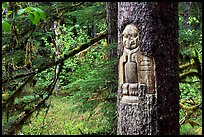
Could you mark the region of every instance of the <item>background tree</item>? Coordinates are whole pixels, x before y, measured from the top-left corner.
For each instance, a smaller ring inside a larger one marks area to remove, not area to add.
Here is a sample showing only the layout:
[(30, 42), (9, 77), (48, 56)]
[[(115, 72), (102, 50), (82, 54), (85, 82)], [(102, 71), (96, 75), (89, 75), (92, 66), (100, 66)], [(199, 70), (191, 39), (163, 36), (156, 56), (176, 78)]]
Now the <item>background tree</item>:
[[(116, 2), (106, 2), (106, 12), (107, 30), (107, 41), (109, 48), (109, 54), (108, 56), (109, 60), (118, 59), (117, 49), (118, 39), (118, 29), (117, 25), (118, 21), (118, 3)], [(114, 63), (111, 68), (111, 72), (109, 72), (115, 75), (114, 79), (118, 79), (118, 63)], [(112, 81), (114, 82), (110, 83), (111, 88), (111, 92), (115, 94), (117, 90), (117, 86), (118, 82), (116, 81)], [(116, 132), (117, 122), (116, 124), (116, 119), (114, 119), (114, 125), (113, 123), (114, 132)], [(114, 101), (115, 109), (115, 114), (116, 112), (116, 97), (115, 95)]]
[[(106, 16), (107, 20), (107, 27), (108, 35), (107, 40), (108, 44), (116, 44), (118, 40), (117, 28), (119, 27), (117, 27), (118, 15), (117, 17), (118, 13), (117, 15), (118, 10), (118, 6), (117, 2), (106, 2), (106, 10), (107, 18)], [(117, 48), (113, 48), (110, 54), (110, 58), (112, 57), (116, 57), (117, 55)]]

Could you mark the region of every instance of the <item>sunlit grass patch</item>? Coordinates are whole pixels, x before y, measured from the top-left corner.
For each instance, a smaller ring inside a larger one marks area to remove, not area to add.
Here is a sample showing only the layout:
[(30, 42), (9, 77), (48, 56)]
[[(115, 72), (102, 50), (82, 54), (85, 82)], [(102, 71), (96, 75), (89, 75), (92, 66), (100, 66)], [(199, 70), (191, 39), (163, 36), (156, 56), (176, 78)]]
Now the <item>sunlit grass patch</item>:
[[(103, 113), (97, 112), (95, 113), (90, 116), (91, 112), (79, 113), (73, 111), (69, 111), (75, 106), (70, 102), (69, 102), (67, 96), (66, 98), (59, 96), (50, 97), (51, 105), (48, 112), (46, 118), (45, 116), (46, 112), (45, 114), (46, 109), (44, 109), (39, 113), (37, 117), (36, 116), (36, 112), (33, 116), (30, 123), (24, 126), (21, 132), (25, 135), (71, 135), (90, 134), (94, 134), (105, 132), (109, 129), (108, 123), (108, 119), (104, 118), (102, 114)], [(100, 110), (100, 107), (96, 109)], [(43, 120), (44, 118), (44, 122), (43, 124)]]

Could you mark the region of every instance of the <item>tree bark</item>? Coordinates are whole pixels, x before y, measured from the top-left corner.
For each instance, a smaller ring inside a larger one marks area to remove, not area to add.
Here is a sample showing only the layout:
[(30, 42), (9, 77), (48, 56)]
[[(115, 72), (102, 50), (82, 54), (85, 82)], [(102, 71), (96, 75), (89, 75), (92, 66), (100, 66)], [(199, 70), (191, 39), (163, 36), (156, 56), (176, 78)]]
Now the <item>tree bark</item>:
[[(58, 21), (54, 21), (54, 25), (53, 30), (54, 28), (55, 39), (54, 37), (55, 41), (55, 45), (54, 43), (55, 47), (55, 61), (58, 61), (59, 56), (60, 44), (58, 38), (61, 33), (59, 28), (60, 26), (60, 20), (56, 20)], [(57, 78), (57, 81), (55, 85), (54, 89), (57, 95), (58, 91), (59, 93), (59, 89), (58, 82), (59, 81)], [(60, 70), (59, 65), (60, 64), (57, 64), (55, 70), (56, 77), (59, 72), (59, 68)]]
[(190, 29), (189, 19), (191, 10), (189, 9), (191, 9), (190, 2), (182, 2), (183, 6), (183, 28), (187, 29), (185, 28)]
[[(113, 46), (112, 45), (115, 47), (109, 49), (109, 60), (114, 59), (112, 58), (117, 58), (118, 55), (117, 54), (118, 35), (118, 28), (117, 24), (118, 22), (118, 3), (116, 2), (106, 2), (106, 12), (107, 30), (107, 42), (109, 46)], [(115, 93), (117, 90), (117, 82), (110, 82), (111, 92), (115, 94)], [(117, 63), (115, 64), (113, 64), (111, 70), (112, 68), (112, 74), (117, 74), (113, 76), (116, 76), (115, 79), (118, 79), (117, 75), (118, 73)], [(117, 124), (115, 120), (113, 125), (114, 125), (113, 129), (115, 134), (117, 129)], [(115, 97), (113, 101), (116, 102), (116, 98)]]
[[(117, 2), (106, 2), (106, 9), (107, 17), (106, 15), (107, 25), (107, 43), (110, 44), (117, 44), (118, 40), (118, 28), (117, 24), (118, 20), (118, 6)], [(117, 57), (117, 48), (112, 48), (114, 49), (111, 49), (109, 56), (110, 59), (114, 57)]]
[[(148, 77), (147, 81), (156, 81), (152, 88), (149, 88), (148, 83), (134, 83), (145, 86), (146, 84), (148, 88), (138, 89), (138, 96), (132, 96), (132, 103), (125, 103), (121, 100), (124, 95), (123, 89), (126, 85), (131, 85), (133, 81), (138, 79), (129, 79), (127, 77), (131, 76), (136, 77), (141, 74), (135, 74), (132, 71), (136, 69), (131, 67), (136, 65), (134, 62), (126, 63), (125, 69), (121, 69), (122, 64), (119, 61), (119, 82), (117, 100), (118, 123), (117, 124), (117, 134), (124, 135), (175, 135), (179, 134), (179, 98), (180, 94), (179, 89), (179, 76), (178, 53), (179, 49), (178, 40), (178, 3), (152, 2), (118, 2), (118, 45), (120, 61), (124, 51), (123, 38), (125, 29), (128, 24), (132, 24), (132, 26), (136, 26), (138, 33), (139, 50), (137, 54), (142, 53), (138, 56), (135, 55), (137, 64), (137, 57), (148, 58), (154, 66), (149, 73), (141, 73)], [(131, 81), (127, 84), (120, 81), (127, 78), (123, 81)], [(125, 101), (131, 102), (129, 95)], [(123, 88), (121, 87), (121, 82), (123, 86)], [(137, 98), (136, 101), (133, 99)], [(131, 69), (128, 69), (129, 66)]]

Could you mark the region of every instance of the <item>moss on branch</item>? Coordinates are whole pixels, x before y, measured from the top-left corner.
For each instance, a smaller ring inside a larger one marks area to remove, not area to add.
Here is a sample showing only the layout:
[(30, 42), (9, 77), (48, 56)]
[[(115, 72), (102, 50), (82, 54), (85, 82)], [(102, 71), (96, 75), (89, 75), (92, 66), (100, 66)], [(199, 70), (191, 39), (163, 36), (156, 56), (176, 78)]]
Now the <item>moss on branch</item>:
[(192, 71), (184, 72), (181, 74), (180, 75), (180, 81), (181, 81), (187, 78), (187, 77), (191, 77), (194, 76), (200, 77), (201, 74), (194, 70), (190, 70)]
[(195, 62), (191, 63), (190, 63), (179, 65), (179, 68), (180, 72), (181, 72), (186, 69), (188, 68), (192, 68), (195, 64)]

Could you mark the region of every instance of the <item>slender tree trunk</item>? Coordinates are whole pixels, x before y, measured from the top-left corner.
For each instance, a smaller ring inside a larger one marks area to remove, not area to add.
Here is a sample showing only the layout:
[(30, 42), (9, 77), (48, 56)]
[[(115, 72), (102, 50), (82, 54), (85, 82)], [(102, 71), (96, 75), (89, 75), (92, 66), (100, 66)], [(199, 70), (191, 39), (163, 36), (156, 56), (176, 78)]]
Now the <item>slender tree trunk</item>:
[[(54, 21), (54, 26), (55, 40), (55, 61), (58, 61), (59, 55), (59, 46), (60, 46), (58, 41), (58, 37), (60, 33), (61, 33), (59, 29), (60, 25), (60, 20), (56, 20), (58, 21)], [(58, 82), (59, 80), (58, 79), (55, 85), (54, 89), (57, 95), (58, 91), (59, 93), (59, 89)], [(57, 76), (57, 75), (59, 72), (59, 64), (57, 64), (55, 70), (56, 78)]]
[(92, 26), (92, 38), (95, 38), (96, 36), (97, 30), (96, 21), (94, 19)]
[[(118, 20), (118, 3), (116, 2), (106, 2), (106, 9), (107, 17), (106, 15), (107, 25), (107, 32), (108, 30), (107, 40), (108, 44), (117, 44), (118, 40), (118, 28), (117, 24)], [(117, 57), (117, 48), (112, 48), (114, 49), (111, 49), (109, 56), (110, 59), (114, 57)]]
[(182, 9), (184, 10), (183, 13), (184, 14), (183, 17), (184, 18), (183, 21), (183, 27), (186, 28), (190, 29), (189, 19), (190, 15), (190, 11), (191, 13), (190, 8), (191, 10), (190, 6), (190, 2), (182, 2), (184, 8)]
[[(73, 30), (73, 38), (74, 38), (78, 37), (77, 30), (75, 27)], [(77, 21), (76, 16), (74, 16), (72, 17), (73, 21), (73, 25), (74, 27), (77, 23)]]
[(175, 135), (179, 134), (179, 95), (180, 97), (179, 87), (178, 46), (178, 3), (152, 2), (118, 2), (118, 45), (120, 53), (119, 70), (119, 82), (117, 100), (118, 123), (117, 124), (117, 134), (124, 135)]
[[(109, 60), (114, 59), (112, 58), (117, 58), (117, 53), (118, 37), (118, 25), (117, 27), (118, 19), (118, 15), (117, 17), (118, 11), (118, 3), (116, 2), (106, 2), (106, 9), (107, 17), (106, 15), (107, 27), (107, 42), (110, 46), (114, 45), (114, 47), (109, 49)], [(116, 76), (115, 79), (118, 79), (117, 74), (118, 74), (118, 69), (117, 64), (113, 65), (112, 66), (112, 73), (117, 75), (114, 75)], [(117, 82), (114, 82), (110, 83), (111, 88), (112, 86), (111, 92), (114, 93), (117, 91)], [(116, 121), (115, 121), (113, 129), (114, 131), (115, 134), (116, 132), (117, 128), (117, 124)], [(114, 102), (116, 102), (116, 98), (114, 98)]]
[[(118, 34), (117, 36), (118, 31), (117, 24), (118, 20), (117, 15), (118, 10), (118, 6), (117, 2), (106, 2), (106, 9), (107, 17), (106, 15), (107, 25), (107, 44), (108, 42), (109, 46), (113, 46), (114, 47), (110, 48), (109, 53), (109, 60), (110, 60), (117, 57), (117, 50)], [(111, 83), (112, 91), (113, 92), (117, 91), (117, 83)], [(117, 64), (115, 65), (113, 65), (112, 69), (114, 74), (118, 74), (118, 71)]]

